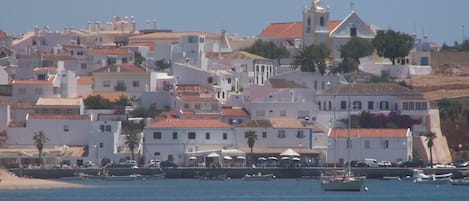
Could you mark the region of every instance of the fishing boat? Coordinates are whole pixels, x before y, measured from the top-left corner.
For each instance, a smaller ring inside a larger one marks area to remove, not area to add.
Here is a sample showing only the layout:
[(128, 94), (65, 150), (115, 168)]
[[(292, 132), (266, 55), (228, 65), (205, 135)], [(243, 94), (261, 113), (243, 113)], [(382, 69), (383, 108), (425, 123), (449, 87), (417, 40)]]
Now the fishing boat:
[(426, 174), (422, 171), (424, 170), (416, 169), (414, 169), (413, 172), (414, 183), (419, 183), (438, 184), (446, 184), (450, 183), (451, 179), (451, 178), (453, 175), (452, 173), (442, 174)]
[(453, 179), (450, 181), (452, 185), (469, 185), (469, 177), (463, 177), (465, 178), (457, 179)]
[(254, 174), (246, 174), (243, 178), (243, 180), (248, 181), (268, 181), (276, 178), (275, 177), (273, 174), (263, 174), (259, 172), (260, 173)]
[(127, 181), (141, 179), (142, 177), (141, 175), (135, 174), (131, 174), (133, 175), (116, 176), (113, 175), (109, 176), (105, 176), (104, 179), (110, 181)]

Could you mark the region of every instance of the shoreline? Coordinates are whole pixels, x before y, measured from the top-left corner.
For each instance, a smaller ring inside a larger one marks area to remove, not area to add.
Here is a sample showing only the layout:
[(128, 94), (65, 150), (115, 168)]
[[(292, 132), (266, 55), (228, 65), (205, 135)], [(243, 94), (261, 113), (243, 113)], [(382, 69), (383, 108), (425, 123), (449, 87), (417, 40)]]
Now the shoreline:
[(25, 178), (18, 177), (10, 173), (6, 170), (0, 168), (0, 190), (10, 190), (33, 189), (47, 189), (56, 188), (54, 189), (61, 188), (84, 188), (84, 185), (64, 182), (48, 180), (43, 179)]

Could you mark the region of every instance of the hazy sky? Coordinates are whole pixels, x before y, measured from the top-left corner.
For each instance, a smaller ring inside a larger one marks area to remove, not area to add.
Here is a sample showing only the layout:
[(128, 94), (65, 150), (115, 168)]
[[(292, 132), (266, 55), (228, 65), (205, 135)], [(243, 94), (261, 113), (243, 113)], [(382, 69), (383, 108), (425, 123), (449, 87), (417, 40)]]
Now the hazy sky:
[[(311, 6), (311, 0), (175, 0), (9, 0), (0, 2), (0, 28), (12, 36), (32, 30), (34, 25), (41, 27), (48, 25), (52, 30), (63, 30), (63, 26), (85, 27), (88, 21), (98, 20), (103, 22), (110, 21), (113, 16), (135, 16), (138, 29), (145, 28), (145, 21), (156, 19), (158, 28), (163, 29), (172, 29), (176, 31), (196, 31), (219, 32), (222, 26), (230, 33), (235, 33), (242, 36), (257, 36), (269, 23), (277, 22), (301, 21), (303, 5)], [(466, 39), (469, 35), (469, 0), (354, 0), (354, 9), (361, 18), (366, 22), (382, 28), (391, 28), (395, 30), (410, 33), (416, 32), (420, 36), (425, 32), (429, 39), (435, 42), (453, 44), (456, 39), (459, 43), (463, 37), (463, 24)], [(344, 19), (350, 12), (350, 0), (322, 0), (322, 5), (329, 5), (331, 10), (331, 20)]]

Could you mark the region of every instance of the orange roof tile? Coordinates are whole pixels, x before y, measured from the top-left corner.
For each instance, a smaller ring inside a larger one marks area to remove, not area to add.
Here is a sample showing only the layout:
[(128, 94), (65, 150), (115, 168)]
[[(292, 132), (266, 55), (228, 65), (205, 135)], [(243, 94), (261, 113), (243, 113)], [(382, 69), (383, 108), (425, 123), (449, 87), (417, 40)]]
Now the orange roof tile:
[[(261, 32), (260, 37), (268, 37), (277, 39), (281, 39), (302, 38), (303, 36), (303, 22), (284, 22), (282, 23), (272, 23), (268, 26)], [(328, 29), (330, 33), (333, 29), (334, 29), (340, 24), (341, 20), (331, 20), (330, 22), (329, 20)]]
[(44, 58), (42, 59), (47, 60), (77, 60), (77, 58), (73, 56), (69, 55), (59, 54), (45, 54), (41, 56)]
[(230, 128), (231, 126), (217, 119), (162, 119), (164, 120), (160, 120), (153, 123), (148, 126), (150, 128)]
[(56, 74), (57, 72), (57, 67), (38, 67), (33, 70), (36, 72), (43, 73), (48, 72), (52, 74)]
[(96, 54), (109, 55), (133, 55), (134, 53), (130, 51), (125, 49), (111, 48), (96, 48), (92, 49)]
[(90, 120), (90, 115), (75, 115), (57, 114), (29, 114), (28, 117), (28, 119), (47, 119), (64, 120)]
[(14, 85), (51, 85), (54, 79), (55, 79), (55, 75), (50, 75), (48, 80), (13, 80), (12, 83)]
[(246, 110), (242, 108), (229, 108), (225, 107), (223, 108), (222, 109), (222, 115), (225, 116), (248, 116), (248, 114)]
[[(407, 131), (409, 129), (350, 129), (350, 137), (353, 138), (378, 138), (382, 137), (387, 138), (401, 138), (406, 137)], [(334, 137), (339, 138), (346, 138), (348, 137), (348, 133), (347, 129), (332, 129), (330, 135), (329, 133), (329, 137), (334, 138)]]
[(80, 76), (79, 78), (78, 76), (77, 83), (79, 85), (92, 85), (94, 81), (93, 82), (93, 77), (91, 76)]

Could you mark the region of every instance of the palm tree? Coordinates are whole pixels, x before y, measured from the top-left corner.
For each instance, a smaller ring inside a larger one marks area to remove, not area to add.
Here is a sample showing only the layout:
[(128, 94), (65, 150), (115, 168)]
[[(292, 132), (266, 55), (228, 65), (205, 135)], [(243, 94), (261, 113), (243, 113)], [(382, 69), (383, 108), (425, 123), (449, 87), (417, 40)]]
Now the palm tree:
[(245, 134), (245, 138), (247, 138), (247, 143), (250, 149), (251, 153), (251, 159), (250, 161), (252, 165), (253, 148), (255, 143), (255, 142), (257, 139), (257, 133), (256, 135), (255, 131), (249, 130), (251, 131), (246, 131)]
[(44, 146), (45, 143), (49, 140), (43, 130), (39, 130), (41, 131), (34, 133), (33, 137), (34, 145), (35, 143), (37, 150), (38, 148), (38, 160), (40, 164), (41, 168), (43, 166), (43, 162), (41, 156), (42, 158), (42, 153)]
[(135, 156), (134, 151), (136, 147), (137, 146), (138, 146), (140, 142), (140, 138), (138, 134), (139, 134), (138, 130), (134, 129), (132, 129), (127, 132), (125, 136), (125, 143), (129, 148), (131, 152), (131, 159), (134, 160), (135, 160)]
[(432, 148), (434, 144), (433, 140), (437, 137), (435, 133), (430, 131), (426, 132), (425, 131), (424, 135), (426, 138), (425, 140), (427, 141), (427, 145), (429, 149), (430, 153), (430, 163), (432, 169), (433, 167), (433, 161), (432, 152)]
[(302, 47), (297, 55), (293, 56), (293, 62), (291, 66), (291, 70), (295, 70), (299, 68), (303, 72), (317, 72), (317, 71), (323, 74), (326, 72), (326, 66), (325, 62), (326, 58), (330, 56), (330, 50), (324, 45), (322, 44), (317, 46), (313, 45), (305, 47)]

